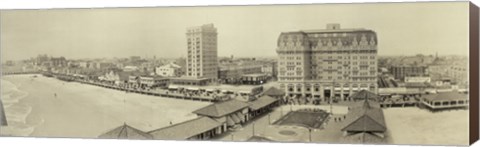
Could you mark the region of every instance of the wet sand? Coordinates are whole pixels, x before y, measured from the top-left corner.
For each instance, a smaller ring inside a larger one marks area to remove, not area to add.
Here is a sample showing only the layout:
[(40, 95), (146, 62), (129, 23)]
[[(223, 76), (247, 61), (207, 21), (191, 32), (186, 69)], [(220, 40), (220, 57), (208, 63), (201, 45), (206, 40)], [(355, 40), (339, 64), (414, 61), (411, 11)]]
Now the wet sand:
[[(19, 90), (29, 94), (14, 105), (26, 105), (31, 106), (31, 112), (28, 116), (24, 125), (35, 125), (34, 131), (29, 134), (6, 134), (13, 131), (4, 131), (0, 132), (1, 135), (27, 136), (40, 137), (66, 137), (95, 138), (99, 135), (111, 129), (119, 126), (125, 123), (144, 131), (148, 131), (167, 126), (171, 123), (176, 123), (197, 117), (190, 112), (205, 106), (211, 103), (205, 102), (191, 101), (157, 97), (119, 91), (73, 82), (64, 82), (56, 79), (40, 76), (33, 78), (29, 75), (2, 76), (2, 80), (6, 80), (16, 85)], [(14, 110), (6, 109), (7, 119), (15, 114)], [(3, 130), (13, 129), (13, 126), (9, 126)]]

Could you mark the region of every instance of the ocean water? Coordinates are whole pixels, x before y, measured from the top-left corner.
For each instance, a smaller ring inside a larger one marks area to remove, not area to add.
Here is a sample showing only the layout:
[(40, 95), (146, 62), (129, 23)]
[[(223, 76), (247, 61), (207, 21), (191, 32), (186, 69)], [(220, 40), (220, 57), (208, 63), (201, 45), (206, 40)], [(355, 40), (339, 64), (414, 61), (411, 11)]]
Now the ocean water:
[(4, 105), (5, 113), (7, 120), (8, 126), (2, 126), (0, 129), (0, 136), (28, 136), (33, 133), (35, 127), (43, 123), (43, 118), (36, 121), (27, 121), (28, 116), (32, 111), (32, 107), (26, 103), (22, 103), (22, 99), (26, 98), (30, 94), (20, 90), (17, 87), (22, 85), (16, 85), (7, 80), (1, 79), (1, 98)]

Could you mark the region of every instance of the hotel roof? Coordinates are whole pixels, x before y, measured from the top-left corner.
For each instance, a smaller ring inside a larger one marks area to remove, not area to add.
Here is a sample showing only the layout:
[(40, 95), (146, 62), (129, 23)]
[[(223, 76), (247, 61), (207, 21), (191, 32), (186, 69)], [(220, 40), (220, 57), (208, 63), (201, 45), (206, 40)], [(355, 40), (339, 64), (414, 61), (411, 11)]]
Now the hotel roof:
[(233, 99), (231, 100), (225, 101), (217, 103), (215, 103), (199, 109), (193, 112), (194, 113), (200, 115), (215, 117), (221, 117), (232, 113), (243, 109), (249, 107), (250, 104), (237, 100)]
[(99, 138), (104, 139), (153, 139), (153, 137), (149, 134), (146, 133), (142, 131), (132, 127), (126, 124), (123, 125), (105, 133), (99, 136)]
[(148, 132), (150, 134), (155, 138), (153, 139), (161, 139), (180, 140), (184, 140), (200, 134), (213, 129), (222, 125), (223, 124), (213, 119), (206, 117), (198, 117), (198, 118), (190, 120), (180, 123)]

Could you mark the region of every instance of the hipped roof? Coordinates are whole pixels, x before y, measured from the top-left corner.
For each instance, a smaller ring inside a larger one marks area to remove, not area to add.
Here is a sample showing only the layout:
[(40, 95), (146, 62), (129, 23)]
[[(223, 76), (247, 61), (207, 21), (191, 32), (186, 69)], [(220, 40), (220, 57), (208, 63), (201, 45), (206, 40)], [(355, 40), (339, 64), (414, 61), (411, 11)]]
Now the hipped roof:
[(278, 89), (274, 87), (272, 87), (268, 89), (263, 92), (263, 95), (274, 96), (283, 96), (285, 95), (285, 91)]
[(232, 99), (227, 101), (215, 103), (199, 109), (193, 112), (193, 113), (201, 115), (216, 117), (221, 117), (232, 113), (243, 109), (247, 107), (249, 107), (250, 104), (238, 100)]
[(123, 125), (105, 133), (99, 136), (99, 138), (104, 139), (153, 139), (153, 137), (149, 134), (147, 134), (147, 133), (132, 127), (126, 124)]
[(163, 128), (162, 128), (148, 132), (150, 134), (155, 138), (153, 139), (161, 139), (180, 140), (184, 140), (216, 128), (222, 125), (222, 123), (210, 118), (206, 117), (198, 117), (198, 118), (190, 120)]

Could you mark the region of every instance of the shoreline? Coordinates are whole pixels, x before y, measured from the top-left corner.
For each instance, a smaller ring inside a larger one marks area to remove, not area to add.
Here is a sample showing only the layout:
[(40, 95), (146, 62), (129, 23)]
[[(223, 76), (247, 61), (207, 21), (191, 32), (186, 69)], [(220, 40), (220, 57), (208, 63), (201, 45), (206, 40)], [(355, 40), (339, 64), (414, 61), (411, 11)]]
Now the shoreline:
[[(143, 95), (135, 93), (129, 93), (125, 95), (124, 92), (91, 85), (72, 82), (64, 82), (56, 79), (52, 79), (40, 77), (33, 80), (43, 84), (34, 83), (26, 85), (20, 84), (19, 89), (26, 89), (30, 92), (36, 93), (39, 95), (30, 95), (18, 102), (20, 104), (28, 104), (32, 105), (32, 111), (26, 119), (27, 123), (40, 121), (44, 118), (45, 122), (36, 127), (34, 131), (28, 136), (39, 137), (60, 137), (95, 138), (102, 133), (120, 125), (126, 122), (142, 130), (147, 131), (166, 126), (172, 121), (176, 123), (197, 117), (191, 113), (192, 109), (199, 108), (210, 104), (206, 102), (188, 101)], [(17, 82), (22, 83), (28, 82), (28, 76), (21, 76)], [(57, 93), (59, 98), (54, 98), (53, 93)], [(54, 128), (65, 128), (68, 130), (56, 129)], [(151, 116), (157, 116), (160, 118), (155, 118)], [(1, 80), (6, 80), (3, 76)], [(36, 89), (48, 88), (41, 90)], [(9, 77), (16, 79), (15, 77)], [(167, 120), (159, 119), (162, 118)]]

